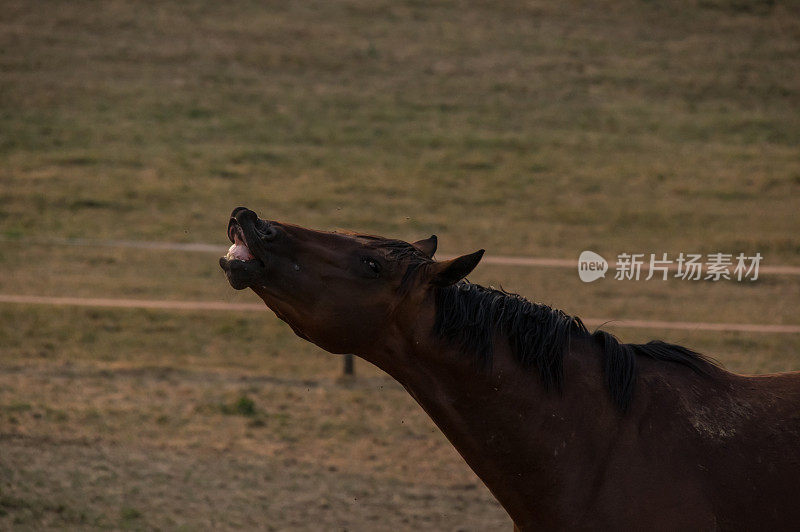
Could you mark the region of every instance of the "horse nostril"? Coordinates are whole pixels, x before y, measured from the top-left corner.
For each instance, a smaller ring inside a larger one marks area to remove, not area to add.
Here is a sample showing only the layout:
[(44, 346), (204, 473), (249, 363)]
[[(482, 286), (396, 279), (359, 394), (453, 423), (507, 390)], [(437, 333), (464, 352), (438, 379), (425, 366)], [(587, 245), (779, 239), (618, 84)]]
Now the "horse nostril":
[(274, 226), (270, 225), (264, 229), (262, 239), (266, 241), (272, 241), (277, 237), (278, 231)]

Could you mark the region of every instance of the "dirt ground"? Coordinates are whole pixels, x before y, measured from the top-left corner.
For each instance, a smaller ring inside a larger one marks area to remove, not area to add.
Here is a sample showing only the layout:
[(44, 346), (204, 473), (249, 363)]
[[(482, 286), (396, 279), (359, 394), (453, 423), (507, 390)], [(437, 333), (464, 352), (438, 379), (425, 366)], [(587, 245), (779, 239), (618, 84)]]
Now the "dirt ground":
[(507, 516), (448, 444), (400, 388), (386, 377), (376, 375), (351, 382), (334, 379), (283, 379), (251, 371), (176, 370), (167, 366), (123, 367), (67, 364), (60, 366), (4, 368), (0, 401), (4, 405), (0, 441), (0, 523), (34, 530), (44, 526), (98, 526), (104, 528), (330, 530), (390, 530), (395, 529), (488, 530), (508, 523)]

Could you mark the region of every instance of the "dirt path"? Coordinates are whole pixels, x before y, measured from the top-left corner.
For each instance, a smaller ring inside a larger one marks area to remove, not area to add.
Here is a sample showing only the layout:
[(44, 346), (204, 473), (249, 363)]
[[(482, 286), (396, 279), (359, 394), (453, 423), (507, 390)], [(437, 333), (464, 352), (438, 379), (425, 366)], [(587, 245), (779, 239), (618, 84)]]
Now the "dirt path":
[[(187, 243), (156, 241), (72, 239), (53, 238), (47, 239), (39, 239), (25, 239), (25, 244), (79, 246), (96, 247), (126, 248), (208, 253), (223, 255), (227, 251), (227, 246), (205, 243)], [(572, 269), (577, 269), (577, 256), (573, 259), (487, 255), (482, 259), (482, 263), (509, 266), (536, 267), (548, 267)], [(786, 275), (800, 275), (800, 266), (784, 265), (762, 265), (758, 267), (759, 274)], [(11, 238), (0, 235), (0, 242), (22, 242), (17, 238)], [(437, 260), (453, 259), (456, 255), (437, 254)], [(649, 269), (649, 264), (642, 264), (641, 271), (646, 273)], [(612, 260), (609, 264), (609, 270), (613, 271), (617, 264)], [(671, 271), (677, 271), (677, 264), (671, 264), (667, 270)]]
[[(0, 303), (32, 304), (43, 305), (157, 309), (162, 310), (200, 310), (223, 311), (266, 311), (266, 306), (256, 303), (227, 303), (220, 301), (190, 301), (126, 299), (58, 297), (6, 294), (0, 294)], [(687, 322), (673, 321), (587, 318), (582, 320), (587, 326), (597, 326), (635, 328), (719, 331), (728, 331), (761, 333), (800, 334), (800, 325), (783, 325), (727, 323)]]

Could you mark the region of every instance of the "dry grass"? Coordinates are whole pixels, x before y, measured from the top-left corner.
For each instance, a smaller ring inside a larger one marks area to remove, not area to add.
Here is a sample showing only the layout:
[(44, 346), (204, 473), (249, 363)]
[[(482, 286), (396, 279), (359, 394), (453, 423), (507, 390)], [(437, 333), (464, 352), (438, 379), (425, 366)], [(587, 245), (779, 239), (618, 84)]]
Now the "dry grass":
[[(411, 239), (438, 233), (445, 254), (485, 248), (491, 253), (573, 258), (586, 248), (610, 257), (622, 252), (761, 252), (767, 264), (800, 264), (800, 157), (800, 20), (797, 2), (682, 1), (678, 2), (350, 2), (215, 2), (4, 2), (0, 36), (0, 281), (1, 293), (250, 301), (252, 294), (231, 292), (210, 255), (32, 245), (28, 241), (56, 236), (224, 243), (225, 218), (233, 206), (246, 203), (268, 217), (323, 228), (341, 227)], [(378, 370), (360, 364), (356, 383), (339, 382), (340, 361), (298, 340), (270, 315), (73, 309), (1, 305), (0, 322), (0, 528), (71, 528), (492, 529), (509, 525), (502, 511), (410, 398)], [(798, 278), (766, 276), (756, 283), (614, 282), (581, 283), (572, 271), (481, 266), (473, 280), (502, 286), (582, 316), (797, 324)], [(737, 372), (799, 369), (797, 336), (616, 330), (626, 341), (658, 336), (709, 352)]]

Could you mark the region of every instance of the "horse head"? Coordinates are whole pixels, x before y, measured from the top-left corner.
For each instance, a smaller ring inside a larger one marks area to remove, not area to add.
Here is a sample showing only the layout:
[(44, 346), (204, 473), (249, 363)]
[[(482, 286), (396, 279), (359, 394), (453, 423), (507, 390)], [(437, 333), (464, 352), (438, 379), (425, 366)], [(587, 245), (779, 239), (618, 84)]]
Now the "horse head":
[(434, 261), (433, 256), (437, 247), (436, 235), (413, 243), (359, 233), (318, 231), (290, 224), (259, 218), (254, 211), (240, 206), (232, 211), (227, 233), (232, 245), (227, 255), (219, 261), (232, 287), (238, 289), (251, 288), (279, 317), (290, 325), (297, 335), (333, 353), (364, 353), (385, 340), (385, 335), (398, 325), (398, 320), (410, 320), (422, 302), (432, 294), (434, 288), (454, 284), (471, 272), (481, 259), (484, 250), (446, 261)]

